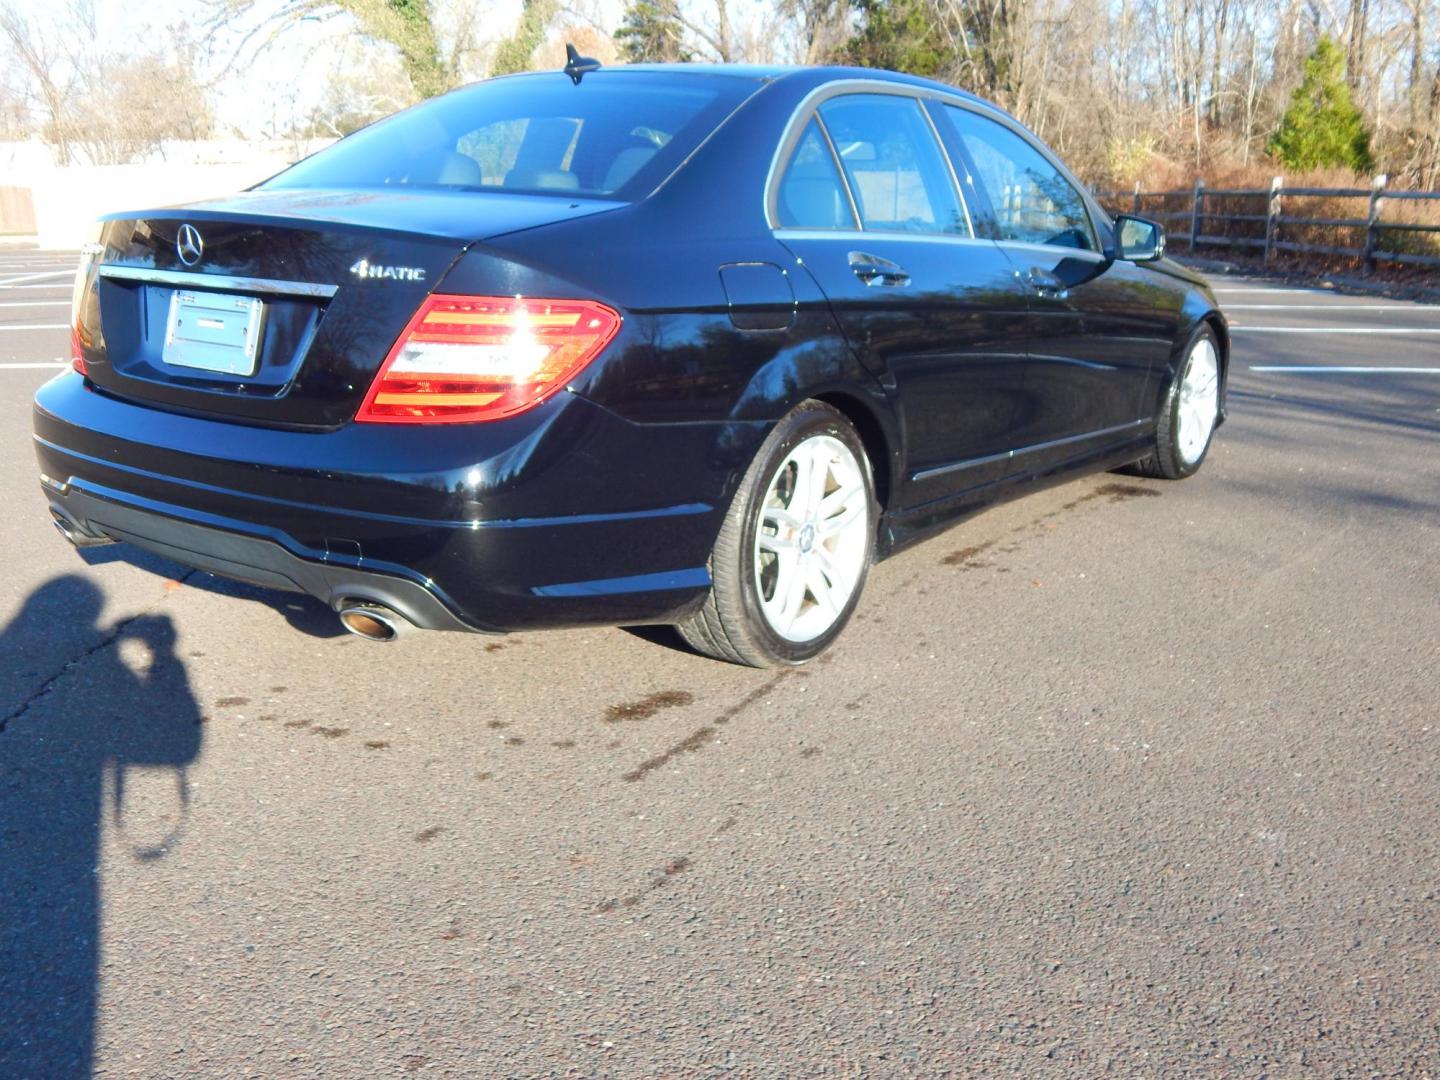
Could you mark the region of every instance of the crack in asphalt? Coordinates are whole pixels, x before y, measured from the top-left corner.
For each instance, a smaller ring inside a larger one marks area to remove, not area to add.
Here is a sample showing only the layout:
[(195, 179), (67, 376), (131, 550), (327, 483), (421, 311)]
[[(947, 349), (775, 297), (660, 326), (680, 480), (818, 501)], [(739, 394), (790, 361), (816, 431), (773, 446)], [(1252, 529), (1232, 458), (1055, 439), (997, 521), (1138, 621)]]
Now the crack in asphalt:
[[(153, 614), (153, 608), (147, 608), (114, 624), (99, 642), (68, 660), (20, 702), (18, 706), (7, 715), (0, 719), (0, 735), (4, 734), (12, 722), (20, 719), (43, 698), (47, 696), (61, 680), (75, 667), (114, 644), (131, 624), (137, 620)], [(183, 585), (199, 571), (191, 570), (176, 580)]]

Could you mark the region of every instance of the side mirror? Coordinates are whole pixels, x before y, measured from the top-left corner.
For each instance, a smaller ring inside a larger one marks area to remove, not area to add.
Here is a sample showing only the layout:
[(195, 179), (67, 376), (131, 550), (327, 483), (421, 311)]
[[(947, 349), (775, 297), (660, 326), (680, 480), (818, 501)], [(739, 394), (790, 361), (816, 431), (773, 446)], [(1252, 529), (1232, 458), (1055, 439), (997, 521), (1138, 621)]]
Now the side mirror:
[(1135, 262), (1155, 261), (1163, 256), (1165, 249), (1165, 238), (1162, 226), (1150, 220), (1122, 214), (1115, 218), (1114, 225), (1118, 258)]

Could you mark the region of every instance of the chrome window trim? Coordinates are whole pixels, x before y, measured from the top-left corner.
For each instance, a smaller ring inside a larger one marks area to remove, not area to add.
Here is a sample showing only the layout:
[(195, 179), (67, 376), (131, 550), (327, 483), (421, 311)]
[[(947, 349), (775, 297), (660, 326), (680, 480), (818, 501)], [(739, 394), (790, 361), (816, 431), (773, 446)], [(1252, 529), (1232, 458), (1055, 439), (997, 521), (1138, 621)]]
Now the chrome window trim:
[(102, 277), (152, 284), (172, 285), (226, 291), (257, 293), (267, 295), (298, 296), (321, 298), (332, 298), (338, 290), (338, 286), (332, 284), (278, 280), (199, 272), (170, 271), (136, 266), (102, 264), (96, 271)]
[(918, 242), (929, 243), (940, 242), (973, 246), (982, 245), (993, 248), (997, 242), (985, 237), (950, 234), (937, 234), (875, 230), (864, 230), (852, 231), (833, 229), (816, 229), (781, 227), (772, 231), (777, 239), (813, 240), (834, 239), (843, 239), (853, 243), (856, 236), (882, 238), (889, 242)]
[[(842, 161), (824, 119), (817, 110), (812, 116), (829, 151), (836, 176), (845, 195), (852, 216), (853, 230), (832, 230), (838, 232), (863, 231), (863, 224), (856, 199), (848, 181)], [(803, 138), (804, 126), (801, 130)]]
[[(778, 180), (782, 166), (787, 163), (811, 115), (823, 121), (818, 112), (818, 107), (830, 98), (860, 93), (875, 93), (907, 98), (916, 103), (925, 120), (952, 180), (952, 187), (974, 239), (974, 230), (972, 217), (965, 195), (958, 182), (953, 162), (928, 113), (921, 103), (921, 99), (950, 100), (933, 88), (861, 78), (830, 81), (809, 91), (794, 108), (776, 145), (767, 173), (762, 198), (765, 221), (772, 231), (784, 229), (778, 218)], [(838, 154), (830, 144), (855, 214), (857, 227), (853, 232), (845, 230), (824, 230), (836, 235), (897, 235), (864, 229), (843, 166), (839, 165)], [(960, 238), (955, 233), (915, 234), (917, 238)], [(828, 129), (823, 129), (829, 142)]]
[[(959, 187), (955, 171), (943, 142), (922, 102), (916, 95), (908, 93), (892, 93), (884, 95), (874, 95), (867, 91), (843, 93), (827, 97), (814, 105), (813, 115), (824, 124), (825, 119), (821, 110), (824, 106), (848, 97), (867, 96), (884, 96), (904, 99), (921, 117), (924, 130), (928, 131), (932, 140), (932, 148), (936, 150), (945, 175), (952, 181), (951, 193), (962, 213), (966, 230), (970, 236), (974, 235), (973, 221), (963, 192)], [(869, 227), (858, 207), (859, 199), (855, 197), (850, 172), (837, 148), (836, 157), (840, 164), (842, 174), (855, 206), (860, 231), (865, 233), (890, 232), (895, 230), (879, 230)], [(917, 155), (916, 173), (938, 225), (942, 219), (939, 205), (934, 204)], [(932, 232), (916, 233), (927, 236), (951, 236), (962, 235), (938, 228)], [(918, 155), (923, 148), (915, 146)]]
[[(852, 223), (850, 227), (840, 227), (829, 229), (818, 226), (793, 227), (768, 223), (772, 230), (805, 231), (823, 232), (832, 235), (854, 235), (861, 230), (860, 217), (857, 204), (851, 191), (836, 149), (822, 118), (816, 112), (801, 126), (786, 158), (787, 169), (810, 121), (814, 122), (829, 155), (839, 185), (851, 214)], [(779, 184), (783, 182), (783, 172), (775, 190), (776, 216), (778, 221), (778, 198)]]
[(959, 180), (955, 165), (928, 109), (916, 99), (920, 111), (944, 162), (952, 182), (952, 190), (956, 192), (965, 219), (966, 227), (970, 237), (976, 236), (973, 220), (963, 186)]

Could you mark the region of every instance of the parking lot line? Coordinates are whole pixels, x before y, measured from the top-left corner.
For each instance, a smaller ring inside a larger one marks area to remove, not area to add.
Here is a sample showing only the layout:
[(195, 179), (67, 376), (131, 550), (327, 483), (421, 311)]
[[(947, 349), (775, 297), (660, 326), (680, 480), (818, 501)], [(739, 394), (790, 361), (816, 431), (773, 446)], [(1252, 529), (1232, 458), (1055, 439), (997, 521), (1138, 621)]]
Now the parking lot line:
[(1440, 334), (1440, 327), (1410, 327), (1406, 328), (1388, 327), (1277, 327), (1244, 325), (1230, 327), (1232, 332), (1300, 334), (1312, 334), (1387, 335), (1428, 334)]
[(55, 360), (57, 361), (31, 362), (0, 362), (0, 370), (26, 370), (60, 368), (68, 366), (66, 361)]
[(65, 276), (73, 276), (74, 270), (56, 270), (47, 272), (22, 275), (0, 281), (0, 286), (8, 287), (23, 283)]
[(1257, 304), (1227, 304), (1223, 305), (1225, 311), (1240, 310), (1300, 310), (1355, 311), (1400, 311), (1433, 312), (1440, 314), (1440, 306), (1435, 307), (1416, 304), (1383, 304), (1339, 305), (1327, 303)]
[(1289, 294), (1306, 294), (1316, 296), (1332, 296), (1341, 295), (1324, 289), (1308, 288), (1278, 288), (1263, 285), (1259, 286), (1220, 286), (1212, 287), (1212, 291), (1218, 294), (1243, 293)]
[(38, 307), (61, 306), (68, 306), (70, 302), (65, 300), (38, 300), (34, 301), (22, 301), (0, 302), (0, 308), (21, 308)]
[(1250, 371), (1265, 373), (1316, 374), (1370, 374), (1374, 373), (1393, 374), (1440, 374), (1440, 367), (1353, 366), (1329, 365), (1248, 365)]
[(63, 329), (69, 329), (68, 324), (23, 324), (19, 325), (0, 325), (0, 332), (13, 331), (48, 330)]

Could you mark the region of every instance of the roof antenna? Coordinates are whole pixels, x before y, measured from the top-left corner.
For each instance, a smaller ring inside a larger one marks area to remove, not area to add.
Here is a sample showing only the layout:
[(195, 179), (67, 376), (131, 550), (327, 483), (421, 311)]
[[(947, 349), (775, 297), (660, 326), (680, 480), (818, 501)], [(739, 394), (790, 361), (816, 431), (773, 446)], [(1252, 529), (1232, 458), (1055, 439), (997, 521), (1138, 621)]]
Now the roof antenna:
[(567, 61), (563, 70), (571, 79), (573, 83), (578, 86), (586, 73), (597, 70), (602, 66), (600, 62), (593, 58), (580, 56), (574, 45), (567, 43), (566, 47)]

